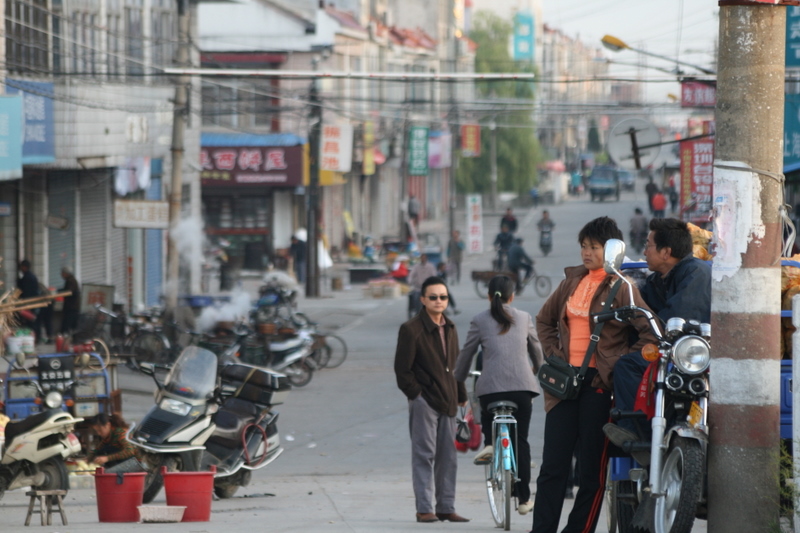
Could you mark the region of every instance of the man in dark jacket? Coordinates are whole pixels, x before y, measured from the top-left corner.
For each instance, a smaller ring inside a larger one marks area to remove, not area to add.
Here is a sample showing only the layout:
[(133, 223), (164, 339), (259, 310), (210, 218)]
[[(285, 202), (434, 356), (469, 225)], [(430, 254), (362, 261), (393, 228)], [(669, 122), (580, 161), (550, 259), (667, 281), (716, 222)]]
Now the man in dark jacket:
[[(17, 287), (20, 291), (19, 298), (24, 299), (31, 298), (39, 296), (39, 282), (37, 277), (31, 270), (31, 264), (29, 260), (25, 259), (19, 263), (18, 268), (19, 276), (16, 282)], [(25, 326), (33, 330), (38, 339), (40, 326), (38, 319), (39, 310), (35, 309), (25, 313), (19, 313), (20, 323)], [(24, 315), (28, 315), (27, 319)]]
[[(530, 277), (533, 268), (532, 266), (534, 262), (528, 255), (522, 246), (523, 242), (523, 238), (517, 238), (512, 246), (508, 249), (507, 257), (509, 270), (518, 275), (517, 288), (518, 289), (523, 281)], [(519, 278), (520, 269), (525, 271), (524, 278)]]
[[(457, 465), (456, 450), (454, 445), (456, 405), (466, 405), (467, 397), (464, 384), (456, 381), (453, 373), (459, 350), (458, 338), (454, 323), (443, 314), (448, 305), (449, 291), (441, 278), (435, 276), (427, 279), (422, 284), (421, 295), (424, 311), (402, 325), (399, 332), (394, 365), (398, 387), (408, 398), (412, 454), (412, 480), (416, 503), (416, 522), (435, 522), (439, 521), (464, 522), (469, 521), (455, 512), (455, 492)], [(435, 511), (432, 503), (436, 494)]]
[[(711, 291), (711, 268), (706, 262), (692, 256), (692, 238), (686, 223), (672, 218), (653, 218), (649, 224), (649, 232), (644, 252), (648, 267), (653, 273), (647, 279), (641, 291), (642, 297), (647, 304), (664, 322), (674, 317), (710, 323)], [(624, 355), (614, 367), (614, 387), (616, 407), (624, 411), (633, 410), (637, 388), (649, 363), (638, 352)], [(630, 439), (631, 435), (608, 435), (615, 445)], [(634, 430), (635, 424), (632, 420), (621, 420), (619, 426), (629, 431)]]
[(67, 291), (72, 292), (70, 296), (64, 297), (63, 306), (63, 312), (60, 333), (67, 334), (75, 331), (78, 327), (80, 312), (80, 304), (81, 300), (80, 293), (80, 287), (78, 282), (74, 275), (68, 267), (63, 267), (61, 271), (61, 275), (65, 283), (61, 291)]

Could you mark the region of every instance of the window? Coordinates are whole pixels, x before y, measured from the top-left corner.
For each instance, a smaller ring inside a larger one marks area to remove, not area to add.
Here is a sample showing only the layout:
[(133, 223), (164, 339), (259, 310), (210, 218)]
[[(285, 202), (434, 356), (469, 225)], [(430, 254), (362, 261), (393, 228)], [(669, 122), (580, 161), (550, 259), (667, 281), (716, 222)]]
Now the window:
[(47, 7), (47, 0), (8, 0), (5, 5), (6, 23), (5, 21), (6, 39), (7, 67), (10, 72), (45, 72), (49, 70), (48, 18)]
[[(153, 0), (151, 11), (152, 60), (153, 72), (158, 73), (163, 68), (173, 64), (177, 47), (178, 31), (176, 6), (174, 0)], [(168, 77), (156, 76), (154, 82), (171, 83)]]
[(125, 18), (126, 50), (127, 60), (126, 73), (129, 75), (140, 75), (144, 74), (144, 49), (142, 19), (142, 0), (130, 0), (125, 8)]

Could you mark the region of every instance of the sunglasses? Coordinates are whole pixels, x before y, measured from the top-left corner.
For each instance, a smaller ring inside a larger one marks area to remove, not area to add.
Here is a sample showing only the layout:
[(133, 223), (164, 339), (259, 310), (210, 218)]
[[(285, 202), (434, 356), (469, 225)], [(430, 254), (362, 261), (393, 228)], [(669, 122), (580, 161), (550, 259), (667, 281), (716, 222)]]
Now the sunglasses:
[(432, 296), (427, 296), (428, 299), (432, 301), (436, 301), (438, 299), (442, 301), (446, 301), (450, 298), (449, 297), (448, 295), (430, 295)]

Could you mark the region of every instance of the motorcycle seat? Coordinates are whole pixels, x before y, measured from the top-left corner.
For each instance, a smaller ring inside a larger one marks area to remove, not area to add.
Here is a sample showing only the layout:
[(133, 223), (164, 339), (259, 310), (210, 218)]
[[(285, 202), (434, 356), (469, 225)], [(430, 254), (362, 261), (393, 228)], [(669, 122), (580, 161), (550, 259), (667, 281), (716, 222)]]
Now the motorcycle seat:
[(241, 446), (241, 436), (244, 429), (245, 425), (255, 420), (258, 414), (258, 408), (251, 402), (235, 398), (229, 398), (224, 403), (220, 409), (215, 415), (214, 420), (216, 428), (210, 440), (224, 447), (234, 447)]
[[(45, 411), (28, 417), (20, 421), (14, 422), (12, 421), (8, 422), (5, 428), (5, 440), (7, 444), (11, 443), (15, 437), (30, 430), (48, 420), (53, 414), (52, 410), (45, 410)], [(60, 410), (56, 410), (56, 412), (61, 412)]]

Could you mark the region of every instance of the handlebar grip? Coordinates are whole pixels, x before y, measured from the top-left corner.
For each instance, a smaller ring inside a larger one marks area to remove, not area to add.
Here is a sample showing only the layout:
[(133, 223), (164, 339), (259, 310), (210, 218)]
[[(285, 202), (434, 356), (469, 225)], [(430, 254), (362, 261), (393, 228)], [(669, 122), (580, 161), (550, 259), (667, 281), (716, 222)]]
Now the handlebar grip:
[(615, 319), (617, 315), (617, 310), (607, 311), (598, 313), (593, 316), (593, 320), (595, 324), (602, 323), (611, 320)]

